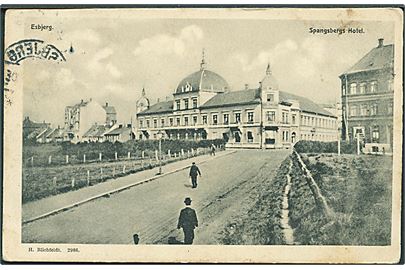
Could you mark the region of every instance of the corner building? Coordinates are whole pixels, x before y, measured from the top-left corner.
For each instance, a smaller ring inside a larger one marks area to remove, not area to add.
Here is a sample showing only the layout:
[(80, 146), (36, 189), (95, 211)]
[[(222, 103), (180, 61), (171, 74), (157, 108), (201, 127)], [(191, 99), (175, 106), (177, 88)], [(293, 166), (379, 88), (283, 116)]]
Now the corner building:
[(267, 66), (266, 73), (258, 88), (235, 91), (230, 91), (229, 86), (225, 79), (216, 73), (206, 69), (203, 58), (199, 71), (193, 73), (181, 80), (174, 92), (172, 100), (161, 102), (151, 105), (143, 89), (141, 99), (137, 101), (135, 133), (137, 139), (181, 139), (190, 140), (213, 139), (223, 139), (227, 141), (226, 147), (243, 148), (288, 148), (300, 140), (329, 141), (336, 141), (338, 137), (337, 126), (337, 117), (308, 99), (285, 92), (279, 91), (277, 82), (272, 73), (269, 65)]
[(359, 139), (364, 143), (364, 152), (392, 152), (393, 128), (394, 66), (394, 44), (384, 45), (384, 39), (378, 39), (378, 45), (374, 48), (344, 73), (340, 75), (341, 87), (343, 123), (342, 130), (342, 139), (351, 141)]

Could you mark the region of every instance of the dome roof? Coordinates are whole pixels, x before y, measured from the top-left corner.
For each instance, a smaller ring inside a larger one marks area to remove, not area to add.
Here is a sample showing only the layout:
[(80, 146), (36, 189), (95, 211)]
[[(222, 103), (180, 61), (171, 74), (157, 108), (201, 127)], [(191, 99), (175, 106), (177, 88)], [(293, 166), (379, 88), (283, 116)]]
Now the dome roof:
[(278, 90), (278, 84), (277, 79), (273, 76), (270, 68), (270, 64), (268, 64), (266, 71), (266, 75), (261, 82), (261, 88), (267, 90)]
[(216, 73), (205, 69), (202, 69), (189, 75), (182, 80), (178, 85), (175, 91), (175, 93), (193, 92), (202, 90), (212, 92), (221, 92), (219, 93), (226, 92), (229, 88), (229, 86), (225, 79)]

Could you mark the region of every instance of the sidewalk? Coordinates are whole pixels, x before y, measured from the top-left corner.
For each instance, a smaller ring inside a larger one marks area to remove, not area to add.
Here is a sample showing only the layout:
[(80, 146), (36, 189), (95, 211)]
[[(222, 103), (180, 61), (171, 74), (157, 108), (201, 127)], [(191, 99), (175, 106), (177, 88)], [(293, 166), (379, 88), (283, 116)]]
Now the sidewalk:
[(236, 151), (228, 150), (216, 152), (216, 156), (203, 155), (175, 162), (162, 166), (163, 175), (155, 175), (159, 171), (158, 167), (122, 177), (120, 178), (114, 179), (92, 186), (87, 187), (77, 190), (53, 196), (27, 203), (22, 205), (22, 223), (28, 223), (71, 208), (96, 199), (106, 195), (124, 190), (140, 184), (155, 180), (166, 175), (186, 169), (191, 166), (192, 161), (200, 164), (219, 157), (234, 153)]

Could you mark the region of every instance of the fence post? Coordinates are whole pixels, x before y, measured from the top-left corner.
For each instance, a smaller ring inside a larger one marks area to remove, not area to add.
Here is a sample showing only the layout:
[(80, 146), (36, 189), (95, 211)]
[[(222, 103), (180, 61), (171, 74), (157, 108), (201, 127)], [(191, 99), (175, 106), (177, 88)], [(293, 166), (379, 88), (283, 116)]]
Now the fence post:
[(87, 186), (91, 185), (90, 184), (90, 173), (88, 169), (87, 171)]
[(168, 153), (168, 157), (170, 160), (171, 156), (171, 152), (169, 148)]
[(86, 155), (84, 153), (83, 158), (83, 163), (86, 163)]
[(193, 157), (195, 153), (193, 148), (192, 147), (191, 152), (191, 153)]
[(75, 178), (72, 178), (71, 185), (72, 188), (76, 187), (75, 186)]
[(66, 164), (70, 163), (69, 162), (69, 155), (66, 155)]
[(131, 153), (129, 151), (128, 153), (128, 159), (132, 158), (131, 157)]
[(125, 164), (123, 167), (123, 172), (125, 175), (126, 168)]
[(156, 161), (159, 161), (158, 150), (155, 150), (155, 157)]
[(101, 166), (100, 171), (101, 177), (103, 174), (103, 168)]
[(117, 152), (115, 152), (115, 160), (119, 159), (118, 158)]
[(177, 153), (174, 153), (174, 158), (177, 158)]
[(184, 156), (184, 149), (181, 149), (181, 155)]
[(31, 166), (35, 165), (34, 164), (34, 157), (32, 155), (31, 160)]
[(53, 186), (56, 187), (56, 183), (57, 179), (55, 175), (53, 178)]
[(52, 162), (52, 156), (50, 155), (48, 159), (48, 164), (51, 164)]
[(189, 159), (190, 155), (190, 150), (187, 150), (187, 156)]
[(144, 166), (144, 159), (141, 159), (141, 167), (143, 170)]
[(145, 153), (146, 152), (142, 151), (142, 155), (141, 156), (143, 160), (145, 157)]
[(100, 151), (99, 156), (99, 161), (102, 161), (102, 153)]

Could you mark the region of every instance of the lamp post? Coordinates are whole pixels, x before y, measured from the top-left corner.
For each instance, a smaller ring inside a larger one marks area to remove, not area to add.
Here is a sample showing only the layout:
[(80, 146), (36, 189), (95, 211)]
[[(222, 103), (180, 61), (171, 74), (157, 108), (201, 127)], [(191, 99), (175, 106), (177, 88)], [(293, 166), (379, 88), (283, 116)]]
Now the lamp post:
[(159, 130), (157, 134), (159, 139), (159, 149), (158, 158), (159, 168), (158, 175), (161, 175), (162, 173), (162, 167), (161, 156), (162, 158), (161, 151), (162, 153), (161, 143), (163, 135), (163, 133)]

